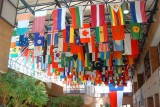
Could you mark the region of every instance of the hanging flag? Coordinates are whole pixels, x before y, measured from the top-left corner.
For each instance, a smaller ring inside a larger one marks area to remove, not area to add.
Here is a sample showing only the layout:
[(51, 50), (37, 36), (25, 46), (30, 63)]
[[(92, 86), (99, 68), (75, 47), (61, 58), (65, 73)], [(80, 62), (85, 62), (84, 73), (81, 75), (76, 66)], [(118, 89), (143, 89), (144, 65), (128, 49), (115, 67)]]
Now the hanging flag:
[(105, 5), (104, 4), (101, 4), (97, 5), (91, 5), (91, 26), (94, 27), (103, 26), (105, 23)]
[(124, 25), (125, 23), (125, 19), (123, 11), (123, 6), (121, 4), (123, 3), (109, 3), (110, 7), (109, 5), (109, 10), (111, 17), (110, 16), (111, 20), (111, 25), (114, 26)]
[(49, 33), (47, 35), (47, 45), (54, 45), (54, 35)]
[(109, 50), (108, 45), (108, 43), (103, 42), (105, 43), (101, 42), (99, 44), (99, 52), (107, 52)]
[(34, 46), (34, 55), (32, 56), (39, 56), (43, 55), (42, 48), (42, 46)]
[(84, 24), (82, 29), (79, 29), (80, 37), (81, 44), (82, 43), (86, 43), (90, 42), (90, 25), (88, 24)]
[(132, 53), (132, 51), (131, 48), (132, 50), (131, 45), (131, 39), (130, 34), (125, 34), (124, 45), (124, 54), (127, 55), (131, 55)]
[(80, 6), (76, 7), (72, 7), (70, 8), (73, 25), (73, 28), (76, 29), (82, 28), (83, 26), (83, 14), (84, 6)]
[(29, 45), (28, 42), (28, 38), (23, 37), (26, 35), (20, 35), (19, 42), (19, 46), (28, 46)]
[(10, 48), (10, 57), (13, 58), (18, 57), (19, 47), (17, 46), (13, 48)]
[(63, 35), (65, 44), (66, 43), (74, 43), (74, 30), (72, 26), (69, 25), (65, 27), (67, 28), (63, 30)]
[(43, 46), (44, 44), (44, 36), (40, 36), (40, 34), (38, 33), (34, 33), (34, 46)]
[(51, 55), (46, 55), (45, 58), (45, 63), (46, 63), (50, 64), (52, 61)]
[(63, 51), (63, 38), (58, 38), (58, 51)]
[(47, 45), (47, 55), (52, 55), (53, 53), (53, 47), (54, 49), (53, 45)]
[(96, 42), (107, 42), (108, 40), (108, 35), (107, 28), (107, 24), (106, 23), (102, 26), (96, 27)]
[(18, 35), (22, 35), (26, 34), (26, 33), (28, 30), (29, 22), (31, 14), (29, 13), (26, 13), (22, 14), (18, 14), (17, 16), (18, 24), (17, 29), (17, 33)]
[(124, 40), (124, 26), (122, 25), (120, 26), (112, 26), (112, 37), (113, 35), (112, 39), (115, 40)]
[(122, 107), (123, 103), (123, 91), (117, 91), (117, 107)]
[(16, 46), (17, 36), (12, 36), (11, 41), (10, 49), (11, 48), (17, 47)]
[(53, 11), (53, 29), (56, 30), (61, 30), (65, 29), (65, 22), (66, 12), (66, 8), (59, 8), (54, 10)]
[(123, 51), (124, 50), (123, 46), (124, 48), (123, 44), (123, 40), (113, 40), (114, 50), (115, 51)]
[(113, 54), (113, 59), (122, 59), (122, 51), (114, 51)]
[(61, 54), (58, 50), (58, 48), (54, 48), (54, 62), (60, 62), (61, 60)]
[(85, 53), (85, 63), (84, 67), (90, 67), (91, 66), (90, 55), (90, 54)]
[(136, 55), (139, 54), (139, 49), (138, 46), (139, 48), (138, 44), (138, 40), (135, 40), (131, 39), (131, 43), (132, 51), (132, 55)]
[(54, 35), (54, 47), (58, 47), (58, 32), (55, 32)]
[(92, 41), (88, 42), (89, 53), (91, 53), (95, 52), (95, 37), (93, 36), (91, 36), (91, 40)]
[(141, 39), (142, 37), (142, 33), (141, 24), (139, 23), (130, 22), (130, 27), (131, 31), (132, 39)]
[(130, 2), (130, 9), (132, 17), (132, 21), (136, 23), (140, 23), (147, 22), (146, 14), (145, 9), (145, 1), (136, 1), (134, 2)]
[(34, 22), (33, 23), (32, 28), (32, 32), (35, 33), (44, 33), (45, 21), (46, 23), (45, 19), (46, 19), (47, 10), (43, 10), (45, 11), (39, 11), (35, 12)]

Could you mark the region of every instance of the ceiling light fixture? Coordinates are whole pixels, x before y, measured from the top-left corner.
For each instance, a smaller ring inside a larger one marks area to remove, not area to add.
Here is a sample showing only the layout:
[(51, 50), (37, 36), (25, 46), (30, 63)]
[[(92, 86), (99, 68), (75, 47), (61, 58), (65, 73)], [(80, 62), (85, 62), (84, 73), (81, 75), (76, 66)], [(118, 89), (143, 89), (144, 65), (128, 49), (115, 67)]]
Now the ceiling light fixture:
[(124, 2), (123, 5), (124, 10), (123, 11), (124, 14), (128, 14), (129, 12), (128, 2)]

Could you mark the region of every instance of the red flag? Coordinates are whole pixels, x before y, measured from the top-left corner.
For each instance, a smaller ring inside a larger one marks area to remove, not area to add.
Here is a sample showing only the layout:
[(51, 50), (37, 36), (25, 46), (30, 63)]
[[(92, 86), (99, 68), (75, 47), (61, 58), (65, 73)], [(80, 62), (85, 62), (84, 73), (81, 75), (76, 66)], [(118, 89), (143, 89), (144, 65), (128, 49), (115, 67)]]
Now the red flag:
[(138, 40), (135, 40), (131, 39), (131, 43), (132, 51), (132, 55), (136, 55), (139, 54), (138, 44)]
[(111, 92), (113, 91), (110, 91), (110, 106), (113, 107), (117, 107), (117, 92), (115, 91)]
[(80, 37), (80, 39), (81, 43), (86, 43), (90, 42), (90, 24), (84, 24), (82, 29), (79, 29)]
[(101, 5), (91, 5), (91, 21), (92, 27), (94, 27), (103, 26), (105, 22), (105, 5), (103, 4), (99, 4)]
[(122, 25), (118, 26), (112, 26), (112, 34), (113, 38), (111, 39), (116, 40), (124, 40), (124, 26)]

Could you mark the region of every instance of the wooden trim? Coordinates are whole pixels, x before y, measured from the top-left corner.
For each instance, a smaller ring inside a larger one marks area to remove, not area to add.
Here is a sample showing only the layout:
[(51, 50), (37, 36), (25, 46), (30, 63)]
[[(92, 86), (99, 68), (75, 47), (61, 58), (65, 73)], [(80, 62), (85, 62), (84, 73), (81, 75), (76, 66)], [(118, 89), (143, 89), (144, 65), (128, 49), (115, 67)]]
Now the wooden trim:
[(0, 3), (0, 17), (1, 15), (3, 4), (3, 0), (1, 0)]
[(18, 6), (19, 0), (18, 1), (16, 6), (10, 1), (12, 0), (8, 0), (16, 9)]

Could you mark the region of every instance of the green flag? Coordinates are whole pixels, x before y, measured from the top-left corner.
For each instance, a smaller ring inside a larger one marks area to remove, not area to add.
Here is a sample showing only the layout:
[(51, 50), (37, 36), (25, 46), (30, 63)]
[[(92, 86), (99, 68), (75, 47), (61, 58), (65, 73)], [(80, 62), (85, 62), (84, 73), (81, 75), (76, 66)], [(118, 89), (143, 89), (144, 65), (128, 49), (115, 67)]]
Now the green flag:
[(142, 31), (141, 24), (140, 23), (136, 23), (130, 22), (130, 26), (132, 39), (141, 39), (142, 37)]

